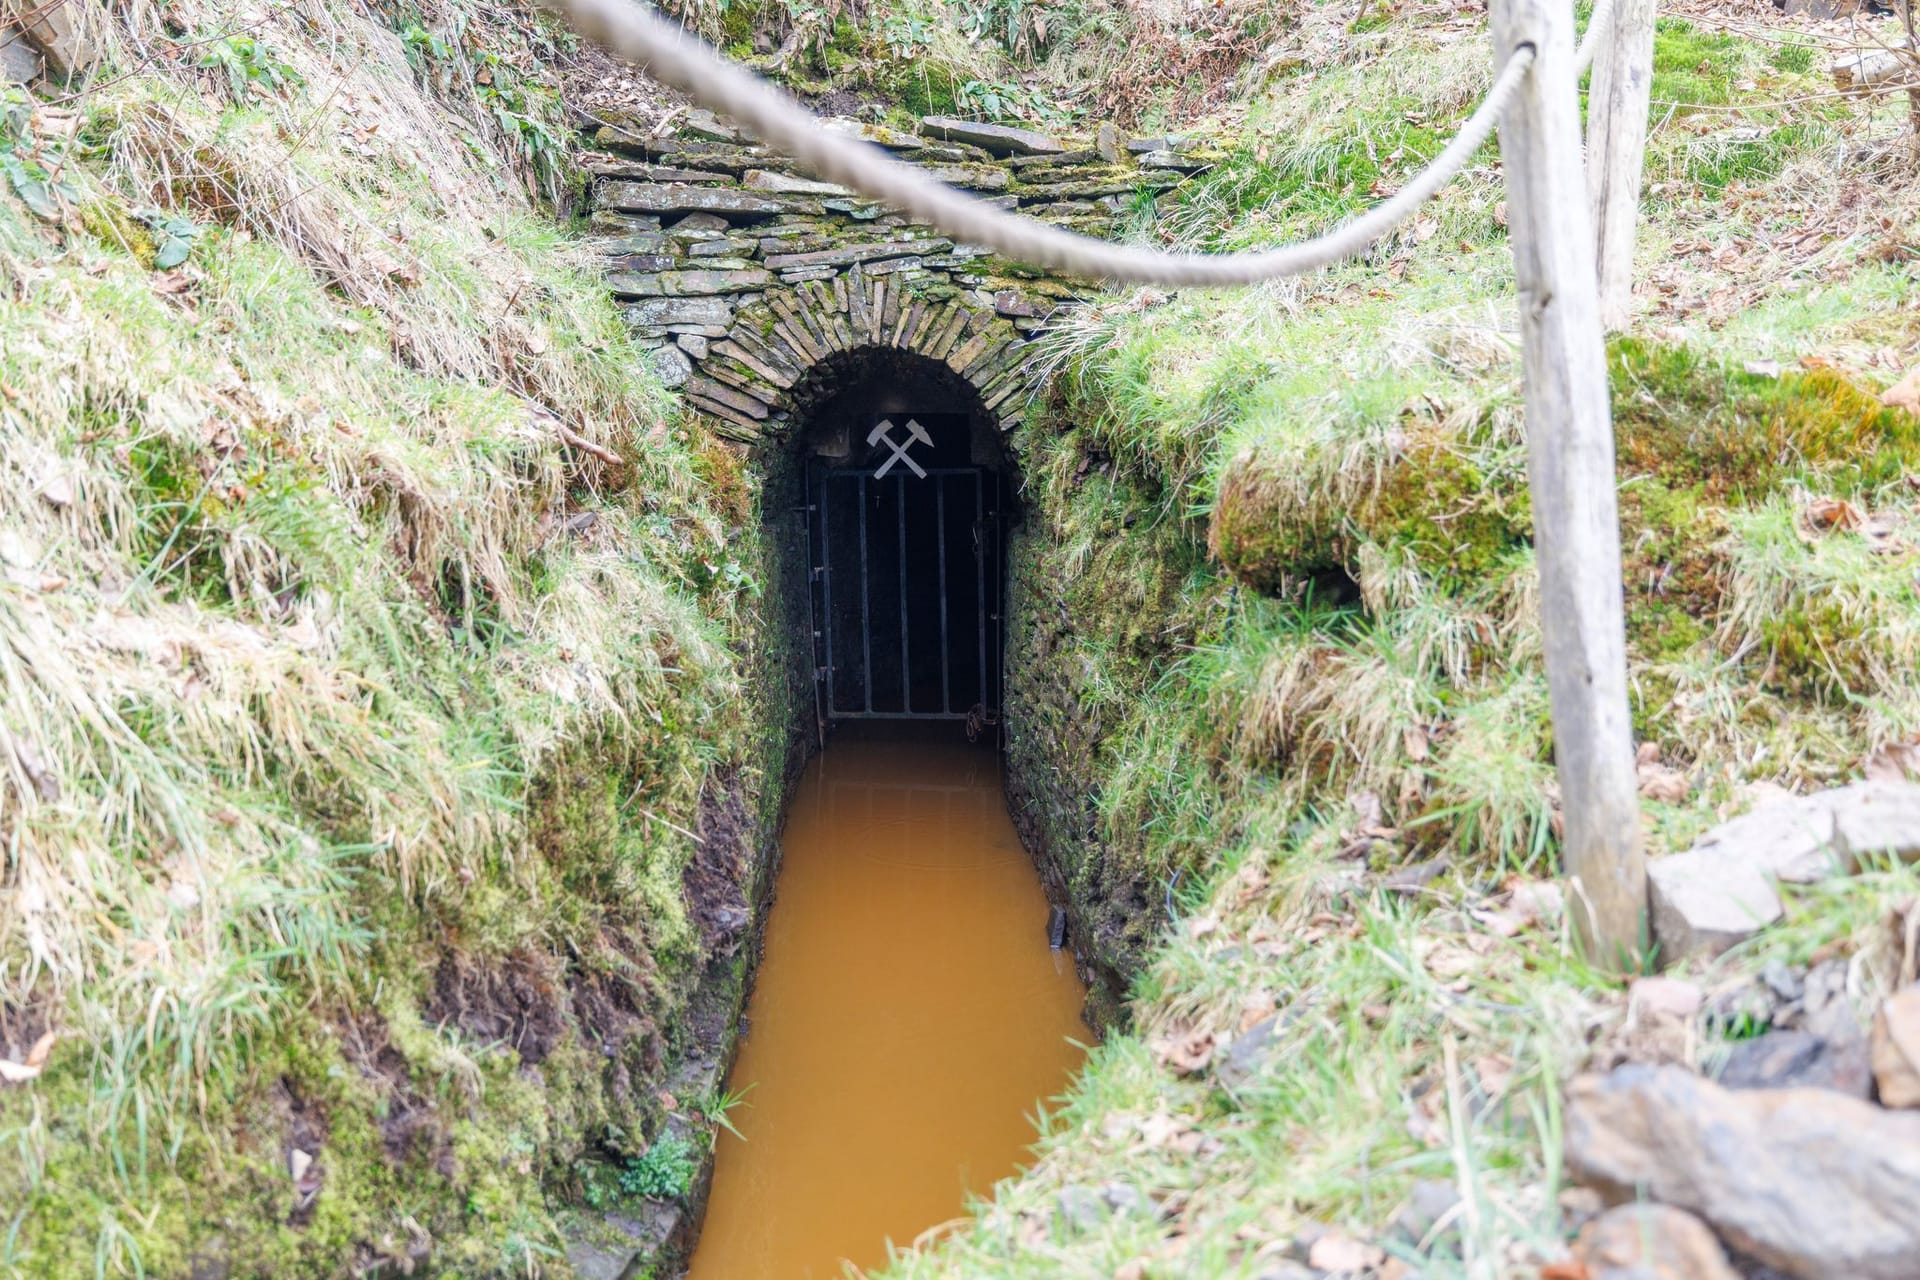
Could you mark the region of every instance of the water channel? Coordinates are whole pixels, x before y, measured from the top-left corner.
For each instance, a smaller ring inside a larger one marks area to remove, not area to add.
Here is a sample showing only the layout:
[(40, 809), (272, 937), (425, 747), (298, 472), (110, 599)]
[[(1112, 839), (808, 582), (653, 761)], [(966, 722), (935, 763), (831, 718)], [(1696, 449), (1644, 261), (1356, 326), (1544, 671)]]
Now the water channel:
[(729, 1083), (746, 1094), (731, 1118), (744, 1137), (721, 1134), (707, 1219), (690, 1271), (691, 1280), (822, 1280), (885, 1262), (890, 1241), (904, 1246), (1020, 1166), (1033, 1139), (1036, 1108), (1065, 1088), (1090, 1036), (1079, 1016), (1084, 994), (1069, 954), (1050, 952), (1046, 941), (1047, 900), (1007, 814), (998, 755), (969, 745), (951, 725), (849, 728), (811, 763), (790, 804), (783, 835), (783, 861), (744, 1044)]

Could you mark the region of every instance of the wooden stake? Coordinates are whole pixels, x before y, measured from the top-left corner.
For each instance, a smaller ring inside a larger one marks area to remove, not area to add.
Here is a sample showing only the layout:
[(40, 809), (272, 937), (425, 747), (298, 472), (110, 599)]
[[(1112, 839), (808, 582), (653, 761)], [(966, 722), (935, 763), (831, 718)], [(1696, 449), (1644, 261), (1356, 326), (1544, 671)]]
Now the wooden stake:
[(1642, 182), (1652, 79), (1656, 0), (1618, 0), (1611, 29), (1603, 34), (1595, 57), (1588, 103), (1587, 175), (1595, 222), (1600, 319), (1608, 332), (1625, 328), (1630, 321), (1634, 255)]
[(1502, 60), (1524, 44), (1537, 50), (1533, 69), (1503, 116), (1500, 131), (1521, 322), (1530, 482), (1554, 743), (1564, 814), (1564, 867), (1570, 881), (1569, 908), (1577, 936), (1591, 961), (1610, 968), (1631, 966), (1645, 950), (1647, 898), (1626, 675), (1623, 595), (1608, 380), (1595, 277), (1593, 224), (1583, 175), (1570, 0), (1492, 0), (1495, 53)]

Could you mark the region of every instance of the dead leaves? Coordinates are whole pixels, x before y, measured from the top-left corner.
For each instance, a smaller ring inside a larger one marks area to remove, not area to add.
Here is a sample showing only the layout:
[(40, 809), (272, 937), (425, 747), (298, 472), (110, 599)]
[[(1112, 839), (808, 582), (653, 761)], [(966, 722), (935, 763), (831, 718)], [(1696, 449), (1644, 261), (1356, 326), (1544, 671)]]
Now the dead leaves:
[(1896, 383), (1883, 392), (1879, 398), (1882, 405), (1903, 410), (1920, 417), (1920, 367), (1916, 367)]
[(1661, 803), (1676, 804), (1683, 802), (1690, 793), (1690, 783), (1685, 773), (1661, 762), (1661, 749), (1657, 743), (1648, 742), (1641, 744), (1636, 753), (1636, 773), (1638, 789), (1641, 796)]
[(57, 1037), (55, 1032), (49, 1029), (40, 1036), (29, 1049), (23, 1062), (18, 1063), (0, 1057), (0, 1081), (9, 1084), (24, 1084), (36, 1078), (43, 1070)]
[(1184, 1026), (1176, 1026), (1168, 1032), (1151, 1040), (1148, 1047), (1161, 1065), (1178, 1074), (1191, 1075), (1203, 1072), (1212, 1061), (1217, 1039), (1213, 1032)]
[(1796, 529), (1804, 542), (1813, 546), (1824, 538), (1836, 535), (1856, 535), (1865, 541), (1870, 551), (1880, 555), (1898, 555), (1912, 550), (1912, 544), (1901, 534), (1899, 518), (1891, 512), (1869, 513), (1850, 501), (1828, 497), (1811, 499), (1800, 511)]
[(1868, 756), (1863, 767), (1864, 776), (1870, 781), (1887, 782), (1901, 782), (1920, 776), (1920, 736), (1898, 742), (1883, 744)]

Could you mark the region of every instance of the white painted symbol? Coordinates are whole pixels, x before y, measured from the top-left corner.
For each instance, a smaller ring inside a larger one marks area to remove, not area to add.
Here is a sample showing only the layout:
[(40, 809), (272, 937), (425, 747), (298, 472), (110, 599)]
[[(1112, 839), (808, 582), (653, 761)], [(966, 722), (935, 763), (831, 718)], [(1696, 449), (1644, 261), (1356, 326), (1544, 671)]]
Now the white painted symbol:
[(909, 419), (906, 425), (908, 437), (904, 444), (896, 441), (889, 435), (894, 426), (890, 419), (881, 422), (867, 437), (870, 446), (884, 441), (893, 453), (874, 471), (874, 479), (883, 478), (897, 462), (903, 462), (918, 478), (925, 478), (927, 473), (908, 453), (915, 440), (932, 446), (931, 437), (916, 420)]

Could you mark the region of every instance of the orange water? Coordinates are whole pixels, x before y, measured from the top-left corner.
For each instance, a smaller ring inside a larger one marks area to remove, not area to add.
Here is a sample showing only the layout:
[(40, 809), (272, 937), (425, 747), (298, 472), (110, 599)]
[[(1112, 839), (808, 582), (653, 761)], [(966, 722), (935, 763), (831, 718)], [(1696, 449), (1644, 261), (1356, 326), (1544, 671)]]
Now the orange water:
[(731, 1116), (745, 1140), (722, 1134), (708, 1214), (690, 1274), (693, 1280), (821, 1280), (885, 1262), (889, 1240), (904, 1245), (1020, 1166), (1034, 1135), (1032, 1117), (1040, 1101), (1058, 1095), (1083, 1057), (1082, 990), (1068, 955), (1051, 953), (1046, 944), (1047, 899), (1006, 813), (998, 758), (967, 745), (954, 727), (935, 739), (898, 730), (839, 739), (809, 767), (790, 806), (783, 834), (783, 860), (744, 1044), (729, 1087), (750, 1090)]

